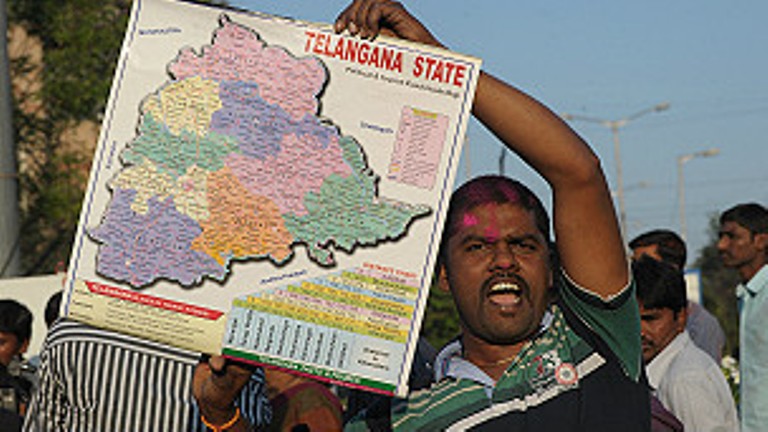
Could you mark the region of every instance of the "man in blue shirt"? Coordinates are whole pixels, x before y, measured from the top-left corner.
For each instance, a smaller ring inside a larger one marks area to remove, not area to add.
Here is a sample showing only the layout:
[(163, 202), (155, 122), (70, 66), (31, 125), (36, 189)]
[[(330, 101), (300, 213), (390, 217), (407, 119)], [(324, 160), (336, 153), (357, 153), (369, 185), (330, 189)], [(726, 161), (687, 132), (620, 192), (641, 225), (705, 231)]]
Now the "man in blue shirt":
[(741, 281), (736, 291), (739, 303), (740, 319), (740, 408), (742, 432), (763, 432), (768, 430), (768, 332), (765, 327), (768, 314), (768, 268), (766, 264), (768, 245), (768, 210), (762, 205), (755, 203), (735, 205), (720, 216), (719, 240), (717, 246), (723, 264), (738, 271)]

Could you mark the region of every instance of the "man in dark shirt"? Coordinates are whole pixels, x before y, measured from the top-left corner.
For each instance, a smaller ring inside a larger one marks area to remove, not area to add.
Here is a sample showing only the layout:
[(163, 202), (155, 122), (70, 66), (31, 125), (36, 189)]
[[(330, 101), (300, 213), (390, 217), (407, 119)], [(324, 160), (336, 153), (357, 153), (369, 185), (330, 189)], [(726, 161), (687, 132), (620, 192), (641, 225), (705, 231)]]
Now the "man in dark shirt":
[(31, 382), (21, 377), (19, 366), (22, 354), (26, 351), (31, 337), (32, 327), (32, 315), (28, 308), (14, 300), (5, 299), (0, 301), (0, 425), (6, 430), (12, 431), (20, 429), (22, 416), (30, 397), (31, 391)]

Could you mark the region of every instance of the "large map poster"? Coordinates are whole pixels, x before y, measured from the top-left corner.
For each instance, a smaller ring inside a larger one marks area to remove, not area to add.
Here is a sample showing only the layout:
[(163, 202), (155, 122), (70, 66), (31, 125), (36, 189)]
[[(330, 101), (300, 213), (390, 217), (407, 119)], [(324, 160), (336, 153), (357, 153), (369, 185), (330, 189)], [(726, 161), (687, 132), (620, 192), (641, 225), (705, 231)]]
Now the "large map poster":
[(403, 394), (432, 277), (443, 220), (455, 173), (480, 65), (477, 59), (430, 47), (383, 38), (372, 41), (334, 33), (330, 26), (168, 0), (135, 0), (101, 132), (68, 273), (65, 312), (72, 319), (202, 352), (220, 353), (386, 394)]

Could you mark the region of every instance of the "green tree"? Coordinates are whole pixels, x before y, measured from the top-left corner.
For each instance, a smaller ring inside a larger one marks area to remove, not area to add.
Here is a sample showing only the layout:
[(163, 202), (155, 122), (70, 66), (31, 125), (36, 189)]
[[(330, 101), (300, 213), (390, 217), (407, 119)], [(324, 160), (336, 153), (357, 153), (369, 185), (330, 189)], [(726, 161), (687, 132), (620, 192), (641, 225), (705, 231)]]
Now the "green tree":
[(734, 355), (738, 353), (739, 342), (738, 315), (736, 300), (734, 290), (740, 281), (736, 272), (723, 266), (717, 250), (717, 246), (719, 227), (719, 215), (713, 214), (710, 219), (709, 230), (709, 241), (706, 246), (701, 249), (694, 265), (701, 270), (703, 299), (704, 305), (711, 313), (717, 317), (726, 334), (726, 346), (723, 354)]
[(441, 290), (437, 287), (436, 278), (433, 278), (433, 282), (430, 289), (430, 294), (422, 328), (421, 335), (427, 339), (433, 347), (439, 348), (459, 334), (460, 330), (458, 316), (451, 295)]
[[(22, 26), (33, 43), (28, 43), (30, 51), (21, 53), (11, 60), (11, 76), (24, 76), (35, 84), (23, 90), (15, 89), (13, 127), (20, 160), (21, 233), (22, 273), (27, 274), (49, 273), (67, 261), (75, 231), (95, 140), (93, 133), (79, 139), (73, 130), (90, 122), (94, 131), (104, 109), (130, 6), (129, 0), (109, 0), (98, 2), (87, 0), (9, 0), (9, 26)], [(40, 49), (43, 57), (36, 58), (33, 53)]]
[[(90, 124), (93, 131), (97, 129), (104, 111), (131, 6), (131, 0), (8, 0), (8, 27), (21, 26), (36, 43), (28, 44), (30, 51), (21, 53), (11, 58), (11, 78), (23, 77), (35, 85), (14, 89), (13, 114), (14, 139), (17, 144), (20, 163), (19, 176), (21, 208), (21, 234), (22, 274), (52, 273), (60, 264), (66, 264), (71, 250), (96, 139), (95, 132), (85, 135), (72, 132)], [(226, 4), (219, 0), (199, 3)], [(36, 58), (37, 49), (42, 51), (42, 58)]]

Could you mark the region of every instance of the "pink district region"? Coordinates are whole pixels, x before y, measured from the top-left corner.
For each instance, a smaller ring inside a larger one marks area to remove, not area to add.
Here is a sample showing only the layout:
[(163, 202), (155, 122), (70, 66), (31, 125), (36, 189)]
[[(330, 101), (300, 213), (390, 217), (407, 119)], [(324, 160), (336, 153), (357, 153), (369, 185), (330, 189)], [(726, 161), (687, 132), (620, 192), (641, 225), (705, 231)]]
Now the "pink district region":
[(273, 292), (273, 300), (306, 308), (312, 310), (320, 309), (327, 313), (335, 315), (342, 315), (347, 318), (395, 327), (400, 330), (407, 330), (410, 324), (410, 320), (406, 318), (380, 312), (369, 309), (348, 304), (340, 303), (289, 291), (282, 289)]
[(282, 139), (280, 152), (275, 156), (267, 156), (262, 160), (234, 153), (227, 156), (226, 163), (235, 175), (251, 194), (269, 197), (274, 201), (281, 213), (293, 213), (301, 217), (308, 213), (303, 201), (308, 192), (318, 192), (325, 179), (332, 174), (337, 174), (342, 177), (348, 177), (351, 173), (351, 168), (343, 161), (341, 148), (338, 144), (338, 137), (334, 134), (326, 147), (320, 142), (316, 136), (307, 134), (303, 135), (287, 134)]
[(209, 255), (222, 265), (226, 265), (227, 261), (232, 258), (261, 257), (267, 256), (275, 262), (280, 264), (292, 255), (290, 247), (294, 239), (284, 225), (279, 209), (271, 199), (249, 193), (227, 167), (208, 175), (208, 195), (210, 218), (201, 222), (203, 231), (192, 243), (193, 248)]
[(325, 83), (326, 74), (320, 62), (313, 58), (297, 59), (281, 48), (266, 46), (256, 33), (245, 27), (231, 22), (225, 16), (221, 21), (221, 27), (215, 31), (212, 45), (205, 46), (199, 56), (191, 49), (184, 49), (168, 69), (178, 81), (194, 75), (219, 81), (226, 80), (252, 82), (258, 84), (261, 97), (270, 103), (279, 105), (296, 120), (307, 114), (316, 114), (318, 107), (317, 96)]

